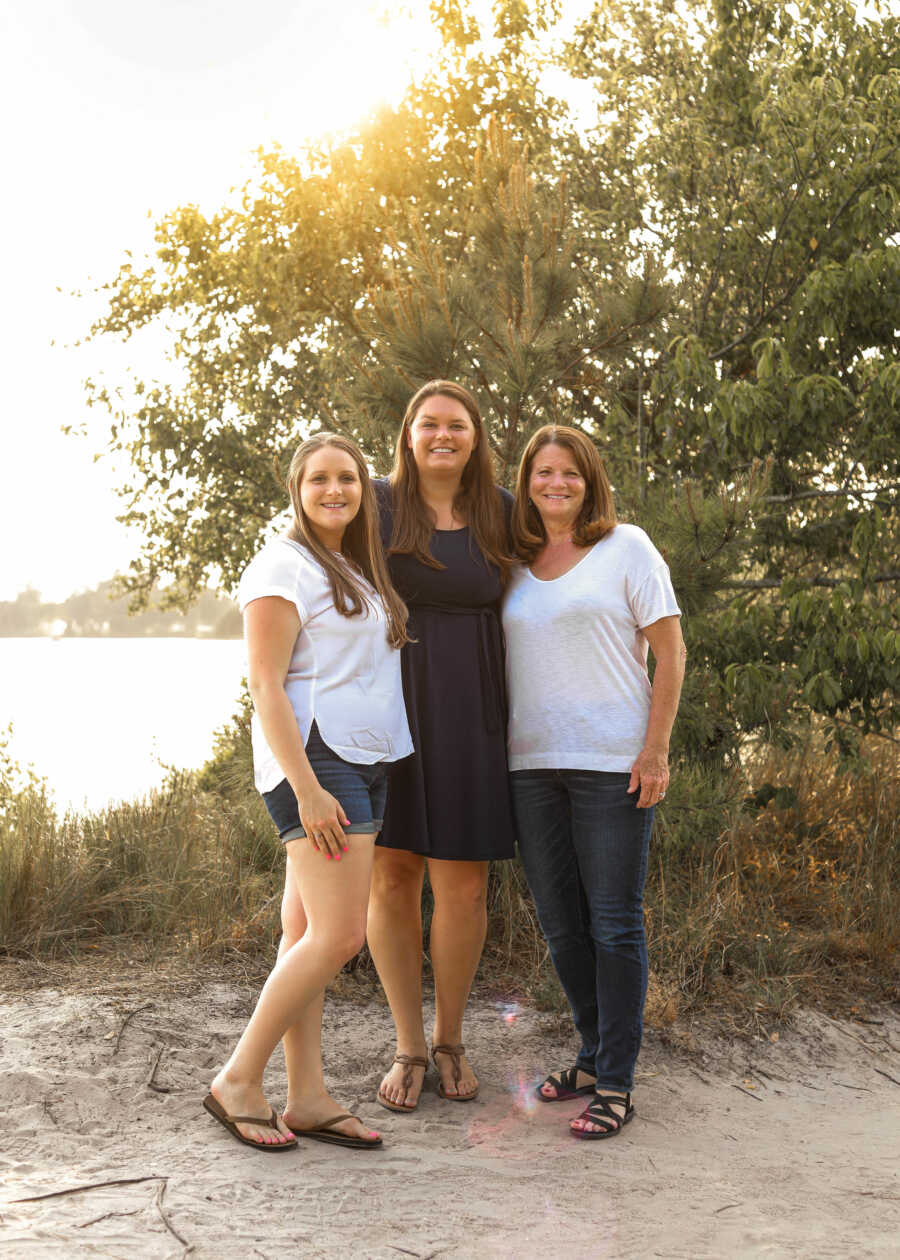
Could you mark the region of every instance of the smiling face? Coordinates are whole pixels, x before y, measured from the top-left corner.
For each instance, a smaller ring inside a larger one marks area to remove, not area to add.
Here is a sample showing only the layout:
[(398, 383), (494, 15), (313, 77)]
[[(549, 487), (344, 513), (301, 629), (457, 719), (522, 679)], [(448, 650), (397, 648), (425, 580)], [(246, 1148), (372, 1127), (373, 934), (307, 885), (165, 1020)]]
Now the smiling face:
[(362, 489), (358, 467), (351, 454), (337, 446), (324, 446), (310, 455), (304, 466), (299, 487), (300, 503), (311, 529), (324, 545), (334, 550), (339, 550), (343, 534), (360, 509)]
[(435, 394), (425, 399), (416, 412), (407, 430), (407, 443), (420, 474), (460, 477), (477, 443), (477, 432), (474, 423), (463, 403), (447, 395)]
[(583, 506), (587, 485), (573, 452), (565, 446), (550, 442), (540, 447), (533, 458), (528, 480), (528, 494), (546, 527), (551, 524), (557, 532), (560, 528), (574, 525)]

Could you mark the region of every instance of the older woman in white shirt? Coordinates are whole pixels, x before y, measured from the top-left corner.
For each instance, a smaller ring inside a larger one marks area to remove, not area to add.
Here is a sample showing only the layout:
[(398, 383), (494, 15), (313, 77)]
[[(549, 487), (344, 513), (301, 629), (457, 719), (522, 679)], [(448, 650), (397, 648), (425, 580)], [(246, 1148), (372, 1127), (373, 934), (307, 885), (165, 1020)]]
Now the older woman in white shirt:
[[(328, 1097), (322, 1074), (321, 1027), (324, 987), (363, 944), (375, 841), (383, 819), (388, 764), (413, 752), (402, 695), (399, 649), (405, 641), (406, 609), (389, 580), (379, 536), (375, 495), (359, 448), (343, 437), (322, 432), (305, 441), (294, 455), (288, 480), (295, 521), (287, 536), (267, 543), (244, 571), (237, 596), (245, 617), (250, 691), (254, 701), (253, 744), (255, 780), (286, 849), (287, 865), (279, 958), (237, 1047), (214, 1080), (203, 1106), (239, 1140), (262, 1151), (284, 1151), (297, 1145), (295, 1135), (362, 1149), (381, 1146), (381, 1138)], [(289, 1093), (283, 1116), (278, 1118), (263, 1094), (263, 1073), (273, 1051), (283, 1038)]]
[[(581, 430), (547, 425), (532, 437), (520, 463), (513, 526), (516, 549), (523, 562), (513, 576), (504, 604), (510, 710), (508, 752), (520, 853), (554, 965), (570, 1004), (581, 1044), (574, 1065), (549, 1075), (536, 1091), (540, 1101), (557, 1102), (588, 1094), (589, 1106), (569, 1124), (573, 1136), (593, 1140), (617, 1135), (634, 1114), (631, 1092), (641, 1037), (648, 968), (642, 902), (654, 806), (664, 797), (669, 778), (668, 749), (685, 667), (680, 615), (665, 562), (641, 528), (616, 522), (611, 490), (597, 450)], [(652, 687), (647, 672), (647, 644), (657, 661)]]

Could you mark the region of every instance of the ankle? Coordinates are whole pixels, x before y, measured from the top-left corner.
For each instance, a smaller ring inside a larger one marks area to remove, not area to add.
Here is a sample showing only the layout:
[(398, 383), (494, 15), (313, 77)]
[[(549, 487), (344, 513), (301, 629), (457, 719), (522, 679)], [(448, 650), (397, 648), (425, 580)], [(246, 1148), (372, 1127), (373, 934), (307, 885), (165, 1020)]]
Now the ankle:
[(226, 1065), (216, 1075), (213, 1083), (216, 1087), (244, 1091), (262, 1088), (261, 1082), (243, 1075), (233, 1067)]

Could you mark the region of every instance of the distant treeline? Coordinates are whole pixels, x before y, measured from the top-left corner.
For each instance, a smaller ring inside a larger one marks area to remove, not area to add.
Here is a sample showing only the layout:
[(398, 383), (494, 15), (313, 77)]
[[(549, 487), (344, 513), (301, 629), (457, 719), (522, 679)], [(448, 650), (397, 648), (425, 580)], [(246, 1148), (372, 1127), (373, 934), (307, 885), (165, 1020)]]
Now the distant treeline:
[(59, 603), (44, 602), (38, 590), (30, 588), (20, 593), (15, 601), (0, 602), (0, 637), (23, 637), (47, 635), (69, 637), (135, 637), (172, 636), (226, 638), (239, 638), (242, 630), (240, 613), (232, 601), (210, 590), (203, 591), (187, 613), (161, 610), (151, 605), (147, 610), (134, 614), (128, 612), (128, 596), (113, 594), (115, 583), (109, 579), (92, 590), (76, 593)]

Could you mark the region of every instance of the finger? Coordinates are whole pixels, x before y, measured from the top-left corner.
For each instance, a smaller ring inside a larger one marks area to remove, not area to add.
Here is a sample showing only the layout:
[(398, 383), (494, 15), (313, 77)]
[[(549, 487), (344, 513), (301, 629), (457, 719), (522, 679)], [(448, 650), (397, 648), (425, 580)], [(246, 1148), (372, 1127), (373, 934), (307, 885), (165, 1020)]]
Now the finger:
[(657, 798), (659, 780), (652, 776), (645, 776), (641, 785), (642, 790), (638, 803), (638, 808), (648, 808), (653, 804)]
[(640, 774), (637, 765), (632, 767), (627, 793), (633, 793), (641, 783)]
[(328, 857), (339, 860), (342, 847), (342, 840), (337, 839), (344, 834), (335, 828), (335, 824), (330, 823), (323, 825), (323, 843), (327, 847)]

